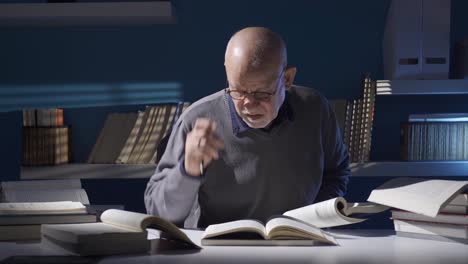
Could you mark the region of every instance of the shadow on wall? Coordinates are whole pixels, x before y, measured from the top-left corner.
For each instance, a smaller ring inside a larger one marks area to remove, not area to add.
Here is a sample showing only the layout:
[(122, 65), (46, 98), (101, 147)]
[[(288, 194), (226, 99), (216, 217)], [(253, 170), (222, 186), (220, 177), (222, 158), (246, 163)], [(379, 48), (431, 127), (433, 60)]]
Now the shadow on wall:
[(179, 102), (183, 96), (181, 83), (175, 82), (159, 82), (149, 83), (127, 83), (105, 84), (89, 84), (37, 85), (0, 85), (0, 112), (20, 110), (27, 108), (70, 107), (87, 107), (100, 106), (123, 105), (152, 104), (166, 102)]

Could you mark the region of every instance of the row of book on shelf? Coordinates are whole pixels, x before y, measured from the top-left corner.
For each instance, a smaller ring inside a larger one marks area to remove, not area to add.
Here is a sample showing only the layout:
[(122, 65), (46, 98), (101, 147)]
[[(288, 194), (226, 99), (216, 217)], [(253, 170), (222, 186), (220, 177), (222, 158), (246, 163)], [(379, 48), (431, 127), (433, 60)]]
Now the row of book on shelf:
[(400, 157), (402, 160), (413, 161), (451, 160), (468, 160), (468, 113), (431, 113), (427, 114), (414, 114), (410, 115), (407, 122), (402, 122), (400, 128)]
[[(179, 102), (147, 106), (144, 111), (133, 113), (112, 113), (108, 115), (104, 123), (88, 158), (88, 163), (146, 164), (155, 162), (162, 154), (157, 151), (159, 146), (171, 132), (174, 124), (183, 111), (188, 107), (190, 103)], [(64, 125), (63, 109), (55, 108), (51, 109), (23, 109), (22, 150), (22, 164), (28, 166), (65, 164), (71, 162), (71, 127)]]
[(27, 166), (46, 165), (54, 165), (68, 163), (71, 157), (71, 128), (64, 125), (63, 109), (57, 108), (52, 108), (48, 109), (23, 109), (22, 147), (22, 164)]
[(88, 158), (88, 163), (106, 163), (129, 164), (139, 164), (156, 163), (158, 155), (162, 154), (157, 152), (159, 144), (171, 133), (173, 125), (181, 114), (189, 105), (188, 103), (180, 102), (179, 103), (163, 104), (151, 106), (147, 106), (145, 110), (137, 113), (111, 113), (107, 117)]
[[(74, 181), (49, 180), (45, 181), (5, 182), (1, 184), (4, 202), (0, 204), (0, 240), (11, 240), (40, 239), (42, 244), (63, 250), (70, 254), (87, 255), (98, 255), (147, 252), (155, 241), (149, 238), (169, 239), (186, 248), (201, 249), (206, 246), (250, 245), (289, 246), (310, 246), (323, 244), (339, 245), (332, 231), (325, 231), (320, 228), (346, 225), (363, 222), (374, 214), (384, 212), (392, 207), (392, 217), (397, 236), (438, 240), (468, 244), (468, 193), (468, 181), (432, 180), (413, 178), (395, 178), (385, 183), (372, 191), (366, 202), (358, 203), (349, 203), (343, 197), (339, 197), (288, 211), (281, 215), (270, 218), (267, 223), (244, 219), (208, 226), (198, 238), (189, 235), (191, 231), (179, 228), (171, 222), (159, 217), (116, 209), (104, 210), (98, 219), (95, 212), (90, 212), (87, 199), (80, 195), (72, 201), (55, 201), (60, 195), (45, 194), (35, 195), (48, 202), (30, 202), (38, 199), (29, 197), (27, 202), (12, 202), (12, 197), (16, 197), (16, 201), (23, 201), (21, 191), (53, 193), (60, 189), (70, 189), (82, 194), (80, 182)], [(45, 199), (44, 195), (54, 196)]]

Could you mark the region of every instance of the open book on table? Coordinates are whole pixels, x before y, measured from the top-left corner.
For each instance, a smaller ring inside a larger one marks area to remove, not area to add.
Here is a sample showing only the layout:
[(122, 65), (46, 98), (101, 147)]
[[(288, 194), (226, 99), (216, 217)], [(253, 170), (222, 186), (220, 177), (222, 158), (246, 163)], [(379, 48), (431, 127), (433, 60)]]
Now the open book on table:
[(202, 238), (202, 245), (311, 245), (322, 243), (337, 244), (333, 237), (319, 228), (351, 224), (361, 222), (367, 219), (351, 217), (352, 216), (366, 216), (370, 214), (382, 212), (390, 207), (372, 203), (349, 203), (342, 197), (337, 197), (332, 199), (285, 212), (283, 215), (271, 217), (264, 226), (261, 222), (254, 220), (241, 220), (209, 226), (206, 230)]
[(255, 220), (240, 220), (208, 226), (202, 236), (201, 244), (205, 246), (225, 246), (229, 245), (256, 246), (301, 246), (323, 244), (327, 244), (338, 245), (333, 236), (312, 225), (284, 216), (276, 216), (269, 219), (265, 225), (259, 221)]
[(195, 249), (200, 248), (183, 232), (176, 226), (170, 222), (162, 218), (145, 214), (113, 209), (108, 209), (101, 216), (101, 222), (97, 223), (69, 224), (60, 224), (42, 225), (42, 242), (46, 244), (60, 247), (68, 252), (84, 256), (89, 255), (125, 254), (132, 253), (144, 253), (149, 251), (151, 243), (147, 238), (146, 228), (151, 227), (162, 231), (170, 235), (171, 239), (177, 240)]
[(468, 205), (463, 201), (467, 200), (466, 192), (468, 191), (468, 181), (440, 180), (433, 180), (413, 178), (397, 178), (386, 182), (382, 185), (372, 191), (368, 199), (368, 201), (428, 216), (432, 217), (436, 217), (439, 212), (447, 206), (461, 206)]

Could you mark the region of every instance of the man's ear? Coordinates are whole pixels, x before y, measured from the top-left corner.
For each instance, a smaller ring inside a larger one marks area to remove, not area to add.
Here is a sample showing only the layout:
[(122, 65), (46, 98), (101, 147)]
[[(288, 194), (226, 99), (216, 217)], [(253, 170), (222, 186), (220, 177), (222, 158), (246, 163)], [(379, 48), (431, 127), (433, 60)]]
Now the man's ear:
[(292, 87), (297, 70), (297, 68), (292, 66), (288, 66), (286, 70), (285, 71), (285, 86), (286, 90), (288, 90)]

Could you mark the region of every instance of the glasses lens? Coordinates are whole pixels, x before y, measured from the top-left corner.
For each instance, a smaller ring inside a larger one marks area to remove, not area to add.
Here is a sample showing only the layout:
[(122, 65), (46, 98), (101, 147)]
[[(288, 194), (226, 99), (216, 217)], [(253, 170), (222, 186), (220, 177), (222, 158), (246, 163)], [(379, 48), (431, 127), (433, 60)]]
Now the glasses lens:
[(229, 93), (232, 98), (238, 100), (243, 99), (243, 94), (240, 92), (232, 90), (230, 90)]
[(265, 101), (269, 99), (271, 94), (262, 92), (258, 92), (253, 94), (256, 100)]

